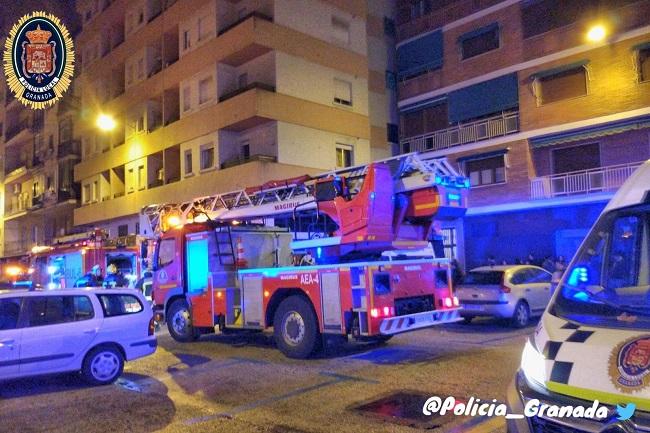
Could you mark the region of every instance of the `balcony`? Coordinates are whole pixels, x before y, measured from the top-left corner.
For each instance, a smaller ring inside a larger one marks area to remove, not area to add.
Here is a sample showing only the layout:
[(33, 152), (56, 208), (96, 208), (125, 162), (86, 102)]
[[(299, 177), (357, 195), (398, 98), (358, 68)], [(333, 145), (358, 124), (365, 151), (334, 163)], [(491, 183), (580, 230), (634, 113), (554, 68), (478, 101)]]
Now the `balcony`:
[(546, 176), (532, 179), (531, 184), (531, 199), (535, 200), (576, 195), (613, 191), (620, 187), (625, 181), (644, 162), (633, 163), (603, 167), (593, 169)]
[(253, 82), (246, 86), (238, 88), (235, 90), (228, 92), (224, 94), (218, 98), (218, 102), (222, 102), (232, 98), (249, 90), (254, 89), (258, 89), (265, 90), (271, 92), (275, 92), (275, 88), (274, 86), (259, 82)]
[(225, 161), (220, 165), (221, 169), (224, 169), (236, 166), (254, 161), (269, 162), (277, 162), (277, 158), (275, 156), (265, 155), (252, 155), (248, 157), (239, 157), (230, 159)]
[(514, 133), (519, 132), (519, 111), (504, 113), (500, 115), (471, 122), (417, 136), (409, 137), (401, 140), (400, 145), (401, 151), (406, 153), (415, 151), (420, 152), (441, 150), (461, 145), (503, 136)]
[(271, 22), (273, 22), (273, 18), (269, 16), (259, 12), (254, 11), (248, 14), (237, 20), (231, 24), (224, 27), (218, 32), (218, 36), (220, 36), (228, 31), (233, 28), (252, 17), (253, 17)]
[(30, 122), (26, 119), (19, 121), (18, 123), (7, 128), (5, 135), (5, 140), (8, 141), (17, 135), (24, 130), (30, 128)]
[(81, 148), (79, 140), (70, 140), (60, 143), (58, 149), (58, 158), (64, 158), (70, 156), (80, 158), (80, 150)]

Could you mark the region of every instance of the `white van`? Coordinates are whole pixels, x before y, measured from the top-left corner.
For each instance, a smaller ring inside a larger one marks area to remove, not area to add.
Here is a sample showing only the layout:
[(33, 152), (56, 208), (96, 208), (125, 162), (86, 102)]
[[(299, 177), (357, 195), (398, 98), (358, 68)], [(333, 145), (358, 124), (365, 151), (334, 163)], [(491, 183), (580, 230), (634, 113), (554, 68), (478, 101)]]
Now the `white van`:
[[(603, 418), (560, 418), (546, 414), (520, 419), (508, 419), (508, 432), (600, 432), (605, 433), (650, 432), (650, 160), (631, 176), (606, 207), (567, 269), (534, 334), (525, 345), (520, 368), (508, 391), (508, 403), (511, 413), (523, 414), (526, 405), (540, 404), (591, 407), (596, 399), (606, 406), (608, 415)], [(637, 410), (629, 420), (621, 413), (631, 402)]]
[(121, 374), (125, 362), (149, 355), (155, 352), (157, 345), (154, 329), (153, 311), (141, 292), (128, 289), (96, 289), (68, 289), (44, 291), (0, 291), (0, 380), (55, 373), (80, 371), (87, 381), (95, 385), (112, 384)]

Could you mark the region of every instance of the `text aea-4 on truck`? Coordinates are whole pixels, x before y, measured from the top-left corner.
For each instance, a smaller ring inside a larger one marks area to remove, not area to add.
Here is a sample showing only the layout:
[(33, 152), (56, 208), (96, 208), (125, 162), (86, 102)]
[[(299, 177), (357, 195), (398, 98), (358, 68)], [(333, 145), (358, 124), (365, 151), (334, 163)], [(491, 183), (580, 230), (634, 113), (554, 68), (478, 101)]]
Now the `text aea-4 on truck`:
[[(309, 356), (320, 345), (323, 334), (386, 340), (395, 334), (458, 320), (458, 301), (453, 295), (448, 261), (444, 259), (409, 259), (396, 251), (423, 249), (437, 232), (436, 221), (453, 220), (464, 216), (468, 181), (442, 159), (424, 159), (415, 153), (320, 175), (270, 182), (258, 187), (196, 199), (186, 203), (150, 206), (141, 212), (159, 235), (154, 255), (153, 300), (159, 315), (167, 317), (170, 334), (179, 341), (192, 341), (205, 332), (273, 329), (277, 345), (287, 356), (301, 358)], [(389, 260), (383, 254), (392, 252)], [(296, 266), (297, 261), (308, 266)]]

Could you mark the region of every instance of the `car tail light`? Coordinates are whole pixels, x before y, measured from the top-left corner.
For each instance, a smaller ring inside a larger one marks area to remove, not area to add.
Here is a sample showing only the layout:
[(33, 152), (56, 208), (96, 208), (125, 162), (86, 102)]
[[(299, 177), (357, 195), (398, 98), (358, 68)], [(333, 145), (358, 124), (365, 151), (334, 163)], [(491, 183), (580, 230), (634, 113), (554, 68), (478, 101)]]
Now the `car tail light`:
[(510, 293), (511, 291), (510, 287), (506, 286), (507, 285), (502, 285), (501, 288), (501, 292), (504, 293)]
[(451, 297), (445, 297), (443, 301), (444, 306), (447, 308), (452, 308), (453, 304), (453, 301)]
[(153, 336), (155, 331), (155, 324), (154, 317), (152, 317), (149, 322), (148, 330), (148, 334), (149, 336)]

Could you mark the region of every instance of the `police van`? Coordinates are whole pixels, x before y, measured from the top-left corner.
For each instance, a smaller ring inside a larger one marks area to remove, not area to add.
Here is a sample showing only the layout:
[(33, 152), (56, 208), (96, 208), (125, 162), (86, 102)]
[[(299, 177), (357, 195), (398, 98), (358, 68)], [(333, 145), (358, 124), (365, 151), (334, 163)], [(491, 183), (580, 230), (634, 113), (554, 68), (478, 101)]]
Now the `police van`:
[(559, 417), (542, 415), (508, 420), (508, 432), (600, 432), (605, 433), (650, 432), (650, 160), (629, 178), (607, 205), (567, 269), (536, 330), (525, 345), (521, 366), (508, 390), (509, 413), (524, 414), (526, 404), (591, 407), (596, 399), (607, 408), (607, 417)]

